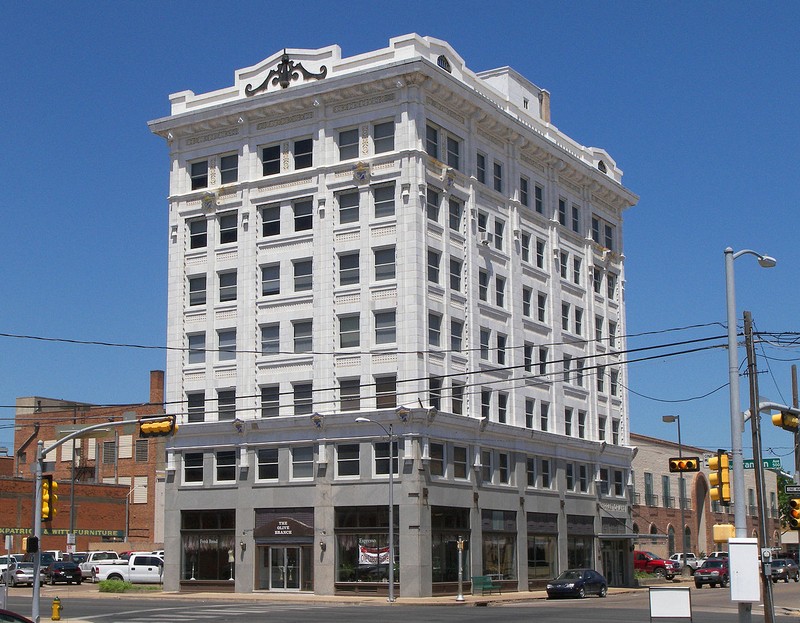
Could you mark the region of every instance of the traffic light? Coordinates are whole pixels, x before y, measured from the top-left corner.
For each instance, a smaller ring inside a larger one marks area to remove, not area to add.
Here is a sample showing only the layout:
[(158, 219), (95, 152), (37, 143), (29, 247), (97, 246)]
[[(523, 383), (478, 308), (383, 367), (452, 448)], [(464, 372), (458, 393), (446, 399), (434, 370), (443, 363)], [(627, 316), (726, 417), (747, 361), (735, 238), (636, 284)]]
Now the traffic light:
[(698, 472), (700, 468), (700, 462), (699, 457), (674, 457), (669, 459), (669, 468), (670, 472)]
[(718, 450), (716, 456), (709, 458), (708, 463), (711, 472), (709, 475), (709, 482), (711, 486), (710, 493), (711, 499), (725, 505), (730, 504), (730, 479), (729, 458), (725, 450)]
[(772, 424), (785, 430), (794, 432), (797, 431), (800, 425), (800, 418), (798, 415), (786, 411), (772, 415)]
[(166, 436), (172, 435), (177, 431), (177, 427), (174, 416), (160, 416), (153, 418), (144, 418), (139, 421), (139, 436), (143, 438), (149, 437)]
[(791, 529), (796, 530), (800, 530), (800, 498), (793, 498), (789, 500), (789, 511), (788, 524)]
[(37, 553), (39, 549), (39, 541), (38, 537), (34, 536), (31, 536), (23, 539), (25, 541), (24, 546), (26, 553)]
[(57, 511), (56, 507), (56, 503), (58, 499), (57, 491), (58, 487), (58, 483), (53, 481), (52, 475), (44, 475), (42, 478), (42, 496), (41, 517), (44, 522), (52, 521), (55, 516)]

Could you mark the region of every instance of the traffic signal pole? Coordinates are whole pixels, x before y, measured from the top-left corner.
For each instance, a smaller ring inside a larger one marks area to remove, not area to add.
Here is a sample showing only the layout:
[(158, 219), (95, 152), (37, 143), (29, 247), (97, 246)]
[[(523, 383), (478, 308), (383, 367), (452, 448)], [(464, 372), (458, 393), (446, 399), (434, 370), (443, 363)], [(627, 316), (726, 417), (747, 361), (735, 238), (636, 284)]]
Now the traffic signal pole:
[[(35, 464), (31, 467), (34, 473), (35, 500), (34, 511), (34, 535), (37, 539), (39, 546), (35, 555), (34, 566), (34, 578), (33, 583), (31, 617), (35, 623), (40, 623), (40, 577), (42, 522), (42, 514), (43, 490), (42, 485), (45, 456), (67, 442), (98, 430), (131, 425), (134, 421), (126, 420), (112, 422), (108, 422), (87, 426), (65, 436), (45, 449), (43, 440), (37, 441), (37, 452)], [(174, 416), (164, 416), (146, 418), (140, 418), (139, 425), (144, 421), (150, 423), (167, 420), (171, 421), (171, 426), (161, 428), (158, 434), (162, 435), (173, 434), (176, 429)]]

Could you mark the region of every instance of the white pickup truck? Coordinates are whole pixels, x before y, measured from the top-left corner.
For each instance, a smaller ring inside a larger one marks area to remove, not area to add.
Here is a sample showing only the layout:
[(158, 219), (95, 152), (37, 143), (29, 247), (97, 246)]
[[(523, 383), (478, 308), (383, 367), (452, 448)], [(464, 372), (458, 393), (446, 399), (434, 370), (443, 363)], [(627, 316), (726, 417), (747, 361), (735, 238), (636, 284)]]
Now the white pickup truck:
[(96, 563), (92, 571), (93, 581), (114, 580), (126, 581), (133, 583), (147, 583), (152, 584), (161, 583), (163, 572), (163, 558), (148, 552), (132, 552), (127, 561), (119, 560)]
[(679, 563), (681, 567), (688, 566), (692, 575), (694, 574), (694, 571), (702, 565), (705, 559), (699, 558), (692, 552), (685, 552), (685, 566), (684, 562), (682, 553), (677, 553), (670, 556), (670, 560)]
[(114, 551), (90, 551), (84, 561), (79, 564), (84, 582), (85, 581), (94, 581), (93, 574), (93, 568), (99, 563), (120, 560), (118, 553)]

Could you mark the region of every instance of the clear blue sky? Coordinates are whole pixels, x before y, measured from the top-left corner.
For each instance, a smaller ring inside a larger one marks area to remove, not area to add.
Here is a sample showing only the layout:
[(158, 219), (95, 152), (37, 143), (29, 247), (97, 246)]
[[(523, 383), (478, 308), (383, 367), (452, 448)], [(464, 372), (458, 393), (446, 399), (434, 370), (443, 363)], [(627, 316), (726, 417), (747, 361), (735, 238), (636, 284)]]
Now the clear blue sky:
[[(797, 152), (800, 124), (800, 5), (795, 3), (693, 2), (362, 2), (192, 2), (5, 2), (0, 4), (3, 89), (0, 180), (3, 191), (2, 294), (0, 301), (0, 333), (157, 346), (165, 342), (168, 160), (166, 144), (147, 130), (146, 121), (168, 115), (168, 94), (188, 88), (199, 93), (232, 85), (234, 69), (252, 65), (285, 47), (312, 48), (339, 43), (346, 57), (386, 46), (391, 36), (412, 32), (447, 40), (475, 71), (509, 65), (552, 94), (552, 123), (580, 143), (607, 149), (625, 172), (624, 183), (642, 198), (625, 216), (626, 296), (629, 335), (696, 325), (707, 327), (629, 338), (631, 348), (724, 334), (725, 310), (723, 248), (752, 248), (779, 258), (778, 267), (763, 271), (751, 256), (736, 261), (738, 312), (751, 310), (759, 331), (797, 332), (797, 210), (800, 205)], [(146, 402), (150, 369), (164, 369), (164, 351), (79, 345), (0, 336), (0, 445), (12, 445), (13, 405), (17, 396), (39, 395), (98, 403)], [(722, 348), (690, 354), (630, 364), (630, 411), (632, 431), (675, 440), (676, 427), (660, 422), (663, 414), (681, 414), (683, 443), (723, 449), (730, 446), (727, 387), (698, 399), (727, 383), (727, 355)], [(798, 348), (766, 344), (758, 349), (761, 394), (777, 402), (791, 403), (790, 365), (800, 357)], [(790, 435), (765, 423), (765, 456), (779, 456), (792, 469)]]

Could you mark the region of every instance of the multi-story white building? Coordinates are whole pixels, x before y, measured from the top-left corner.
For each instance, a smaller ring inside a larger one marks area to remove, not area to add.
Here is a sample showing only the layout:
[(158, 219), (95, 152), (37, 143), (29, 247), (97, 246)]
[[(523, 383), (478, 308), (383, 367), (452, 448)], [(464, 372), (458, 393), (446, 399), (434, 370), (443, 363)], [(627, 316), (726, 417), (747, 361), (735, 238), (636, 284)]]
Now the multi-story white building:
[(199, 96), (189, 90), (171, 95), (172, 114), (149, 125), (168, 142), (170, 154), (167, 406), (182, 424), (168, 451), (165, 585), (172, 590), (216, 583), (243, 592), (261, 589), (333, 592), (387, 592), (389, 469), (394, 470), (395, 577), (401, 597), (457, 590), (459, 536), (464, 540), (464, 576), (491, 574), (508, 588), (523, 590), (569, 566), (597, 566), (617, 585), (629, 581), (630, 518), (628, 413), (625, 399), (622, 213), (638, 199), (621, 184), (622, 173), (605, 150), (580, 146), (550, 123), (549, 94), (508, 67), (474, 74), (447, 42), (408, 34), (391, 40), (387, 48), (343, 59), (338, 45), (316, 50), (287, 49), (236, 73), (233, 86)]

